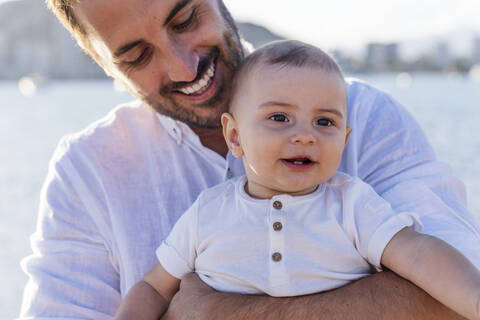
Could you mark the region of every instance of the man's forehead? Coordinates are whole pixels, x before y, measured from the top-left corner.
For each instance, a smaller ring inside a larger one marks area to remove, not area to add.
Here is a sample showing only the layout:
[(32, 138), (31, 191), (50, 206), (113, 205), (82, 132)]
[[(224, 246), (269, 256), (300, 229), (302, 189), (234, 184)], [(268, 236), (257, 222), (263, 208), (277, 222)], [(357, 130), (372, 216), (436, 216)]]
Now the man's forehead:
[(106, 43), (115, 42), (129, 31), (141, 32), (142, 24), (146, 22), (147, 17), (150, 16), (159, 21), (165, 21), (174, 7), (185, 0), (85, 0), (79, 2), (74, 8), (74, 12), (80, 23), (89, 36), (99, 37)]

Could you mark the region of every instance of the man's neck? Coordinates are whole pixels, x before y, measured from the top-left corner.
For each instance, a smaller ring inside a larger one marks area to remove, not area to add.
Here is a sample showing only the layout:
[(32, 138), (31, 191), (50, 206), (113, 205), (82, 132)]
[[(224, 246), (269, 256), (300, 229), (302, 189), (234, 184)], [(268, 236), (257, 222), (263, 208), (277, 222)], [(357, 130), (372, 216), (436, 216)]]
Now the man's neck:
[(213, 129), (197, 128), (192, 127), (192, 129), (199, 137), (202, 144), (206, 147), (216, 152), (222, 156), (226, 157), (228, 150), (228, 148), (224, 139), (223, 134), (222, 128)]

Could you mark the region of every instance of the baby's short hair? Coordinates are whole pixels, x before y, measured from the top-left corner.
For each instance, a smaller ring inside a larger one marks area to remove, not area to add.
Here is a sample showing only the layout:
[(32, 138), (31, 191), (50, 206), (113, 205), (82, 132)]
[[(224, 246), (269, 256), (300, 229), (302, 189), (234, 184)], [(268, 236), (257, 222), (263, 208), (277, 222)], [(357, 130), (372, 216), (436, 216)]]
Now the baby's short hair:
[(289, 67), (314, 67), (328, 73), (335, 74), (343, 78), (343, 74), (340, 67), (331, 56), (319, 48), (296, 40), (283, 40), (269, 43), (259, 48), (245, 58), (235, 73), (232, 84), (232, 89), (231, 104), (235, 100), (237, 93), (244, 79), (254, 70), (260, 65), (272, 66), (276, 66), (280, 68)]

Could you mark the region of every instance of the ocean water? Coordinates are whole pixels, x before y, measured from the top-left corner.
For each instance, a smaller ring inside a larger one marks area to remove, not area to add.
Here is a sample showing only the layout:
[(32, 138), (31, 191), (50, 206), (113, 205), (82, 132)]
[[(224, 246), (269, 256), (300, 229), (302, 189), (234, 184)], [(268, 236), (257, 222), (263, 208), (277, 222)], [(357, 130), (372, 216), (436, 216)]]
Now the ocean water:
[[(81, 129), (94, 120), (102, 116), (119, 103), (131, 100), (129, 94), (116, 92), (110, 80), (100, 81), (67, 81), (49, 82), (39, 87), (36, 93), (30, 96), (21, 95), (15, 82), (0, 82), (0, 264), (1, 283), (0, 300), (0, 319), (14, 319), (20, 307), (22, 292), (26, 279), (19, 266), (20, 259), (30, 253), (29, 238), (35, 227), (40, 188), (46, 173), (48, 161), (61, 136)], [(388, 92), (408, 108), (420, 123), (433, 145), (439, 158), (451, 165), (455, 173), (465, 182), (469, 198), (469, 207), (480, 222), (480, 136), (476, 131), (480, 117), (480, 83), (471, 82), (468, 77), (436, 75), (415, 75), (411, 78), (399, 78), (394, 74), (362, 76), (363, 79)]]

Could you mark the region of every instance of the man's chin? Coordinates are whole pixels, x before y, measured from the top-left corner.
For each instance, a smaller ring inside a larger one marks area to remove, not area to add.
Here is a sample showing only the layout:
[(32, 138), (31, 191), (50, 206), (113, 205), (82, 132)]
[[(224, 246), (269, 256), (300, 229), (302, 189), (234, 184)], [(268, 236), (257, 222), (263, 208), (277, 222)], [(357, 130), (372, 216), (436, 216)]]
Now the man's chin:
[(170, 117), (183, 122), (193, 129), (195, 128), (202, 129), (217, 129), (221, 127), (221, 112), (220, 115), (203, 116), (193, 115), (185, 117), (177, 117), (174, 115), (170, 115)]
[(146, 105), (156, 112), (160, 114), (182, 122), (186, 124), (191, 127), (197, 128), (210, 129), (217, 129), (221, 127), (221, 123), (220, 118), (223, 111), (218, 111), (211, 108), (203, 107), (201, 111), (206, 114), (199, 115), (195, 112), (186, 110), (180, 107), (175, 111), (166, 108), (162, 105), (157, 102), (151, 101), (148, 99), (141, 99)]

